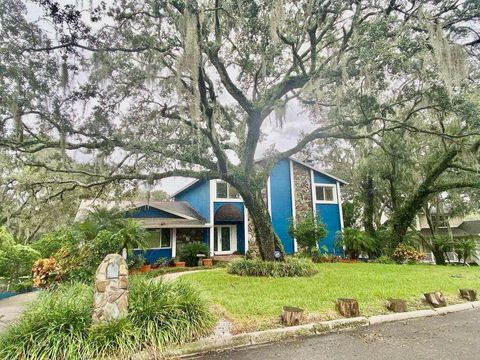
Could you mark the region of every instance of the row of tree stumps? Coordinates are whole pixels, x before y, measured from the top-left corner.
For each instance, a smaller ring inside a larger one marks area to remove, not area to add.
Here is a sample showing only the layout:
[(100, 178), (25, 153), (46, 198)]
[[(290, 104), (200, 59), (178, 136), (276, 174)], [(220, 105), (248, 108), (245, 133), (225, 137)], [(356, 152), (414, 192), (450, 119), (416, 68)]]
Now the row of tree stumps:
[[(359, 304), (357, 300), (346, 298), (338, 298), (336, 301), (336, 310), (343, 316), (347, 318), (356, 317), (360, 316)], [(282, 310), (282, 321), (286, 326), (298, 325), (300, 324), (304, 313), (303, 309), (295, 307), (285, 306)], [(447, 306), (447, 302), (442, 292), (436, 291), (438, 292), (425, 293), (424, 296), (426, 302), (435, 308), (443, 307)], [(386, 301), (386, 308), (394, 313), (407, 312), (407, 301), (402, 299), (395, 299), (391, 298)], [(460, 297), (469, 301), (477, 301), (477, 292), (472, 289), (459, 289)]]

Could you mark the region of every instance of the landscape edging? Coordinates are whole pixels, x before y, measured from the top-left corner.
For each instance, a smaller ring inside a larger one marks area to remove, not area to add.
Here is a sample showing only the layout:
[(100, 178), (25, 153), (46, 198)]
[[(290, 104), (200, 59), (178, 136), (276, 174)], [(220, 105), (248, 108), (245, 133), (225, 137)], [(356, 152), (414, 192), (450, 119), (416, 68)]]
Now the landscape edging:
[(295, 326), (278, 328), (255, 332), (240, 334), (222, 338), (212, 339), (203, 339), (195, 342), (184, 344), (179, 348), (171, 349), (166, 355), (181, 357), (194, 355), (206, 352), (226, 349), (230, 349), (252, 345), (256, 345), (304, 336), (308, 336), (333, 332), (345, 329), (349, 329), (374, 325), (384, 323), (426, 317), (442, 315), (476, 308), (480, 308), (480, 301), (465, 303), (451, 305), (446, 307), (428, 310), (420, 310), (408, 312), (372, 316), (368, 318), (364, 317), (347, 318)]

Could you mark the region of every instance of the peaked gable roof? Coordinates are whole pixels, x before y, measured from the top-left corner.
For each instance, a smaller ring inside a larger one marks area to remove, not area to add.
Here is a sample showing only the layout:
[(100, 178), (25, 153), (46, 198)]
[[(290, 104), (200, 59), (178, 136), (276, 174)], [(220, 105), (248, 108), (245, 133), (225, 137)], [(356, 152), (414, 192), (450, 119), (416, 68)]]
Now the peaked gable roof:
[[(288, 159), (299, 164), (304, 166), (317, 172), (331, 178), (336, 181), (337, 181), (343, 185), (348, 185), (348, 182), (337, 177), (325, 171), (312, 166), (306, 163), (296, 159), (292, 157), (289, 157)], [(189, 183), (175, 192), (175, 193), (170, 196), (170, 198), (173, 198), (178, 195), (182, 193), (194, 185), (202, 179), (194, 179)], [(258, 162), (262, 160), (260, 160), (255, 161)]]
[(93, 200), (82, 200), (76, 215), (75, 221), (80, 221), (84, 219), (88, 213), (96, 207), (103, 207), (109, 209), (117, 209), (121, 211), (128, 211), (144, 207), (151, 207), (177, 216), (186, 220), (198, 221), (206, 224), (206, 220), (192, 207), (187, 202), (179, 201), (150, 201), (150, 202), (138, 200), (111, 201)]

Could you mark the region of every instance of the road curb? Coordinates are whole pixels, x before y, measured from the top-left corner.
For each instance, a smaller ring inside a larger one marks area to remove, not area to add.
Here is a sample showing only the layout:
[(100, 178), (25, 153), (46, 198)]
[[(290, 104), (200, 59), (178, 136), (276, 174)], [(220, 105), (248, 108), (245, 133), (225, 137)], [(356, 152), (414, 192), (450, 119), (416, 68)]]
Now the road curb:
[(273, 329), (262, 331), (240, 334), (222, 338), (212, 339), (204, 339), (194, 342), (185, 344), (180, 348), (171, 349), (164, 355), (182, 357), (195, 355), (206, 352), (230, 349), (253, 345), (257, 345), (305, 336), (309, 336), (330, 333), (342, 330), (368, 326), (391, 322), (420, 318), (442, 315), (468, 310), (480, 307), (480, 301), (451, 305), (446, 307), (428, 310), (421, 310), (402, 313), (396, 313), (384, 315), (378, 315), (367, 318), (365, 317), (347, 318), (302, 325)]

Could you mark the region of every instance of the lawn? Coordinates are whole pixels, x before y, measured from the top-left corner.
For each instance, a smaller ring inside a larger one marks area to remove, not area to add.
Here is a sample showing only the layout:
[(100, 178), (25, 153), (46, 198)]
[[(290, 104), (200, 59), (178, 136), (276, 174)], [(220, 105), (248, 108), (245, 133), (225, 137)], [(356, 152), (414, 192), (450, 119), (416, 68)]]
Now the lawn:
[(333, 263), (335, 264), (317, 264), (318, 274), (310, 278), (266, 278), (244, 277), (228, 274), (225, 269), (184, 275), (184, 278), (196, 284), (222, 315), (233, 321), (235, 332), (279, 326), (279, 316), (282, 306), (287, 305), (302, 307), (306, 313), (305, 322), (327, 319), (339, 318), (335, 311), (335, 299), (341, 297), (356, 298), (359, 302), (361, 315), (369, 316), (388, 312), (385, 308), (385, 300), (390, 297), (408, 300), (409, 310), (429, 308), (422, 300), (424, 292), (441, 291), (446, 295), (449, 304), (464, 302), (458, 295), (458, 288), (471, 288), (480, 290), (480, 267), (417, 265), (392, 265), (359, 263), (353, 264)]

